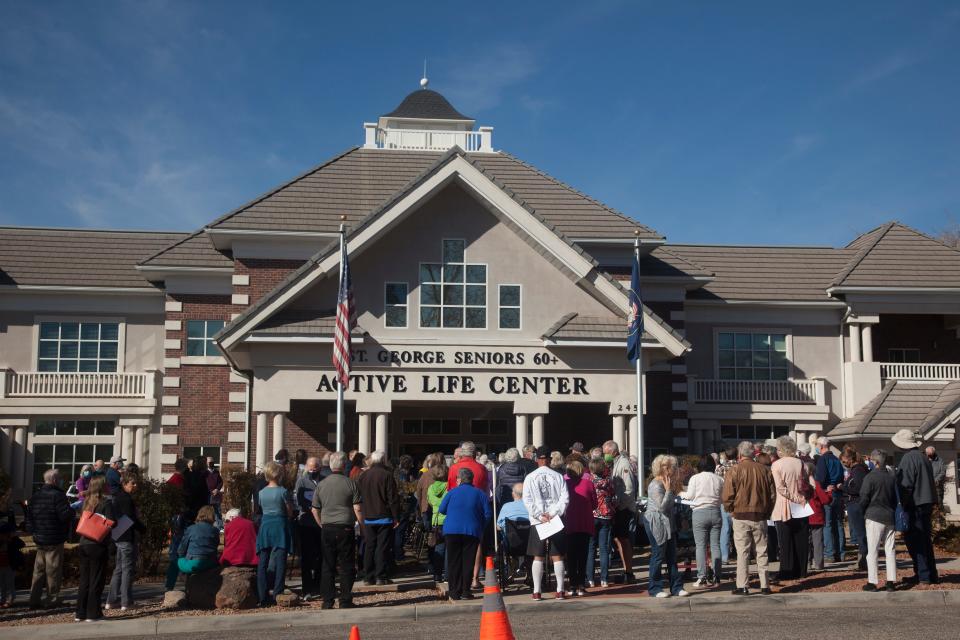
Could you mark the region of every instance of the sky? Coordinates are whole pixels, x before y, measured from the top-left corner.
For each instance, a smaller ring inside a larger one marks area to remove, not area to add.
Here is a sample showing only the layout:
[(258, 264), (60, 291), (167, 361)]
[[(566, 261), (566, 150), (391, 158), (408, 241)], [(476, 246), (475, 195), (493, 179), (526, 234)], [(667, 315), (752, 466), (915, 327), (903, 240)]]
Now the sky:
[(957, 2), (499, 2), (168, 2), (159, 0), (74, 2), (3, 0), (0, 4), (0, 225), (192, 230), (364, 140), (361, 124), (391, 110), (418, 85), (426, 58), (430, 85), (480, 125), (494, 126), (493, 144), (666, 235), (669, 242), (844, 245), (855, 236), (893, 218), (930, 234), (960, 220), (960, 8)]

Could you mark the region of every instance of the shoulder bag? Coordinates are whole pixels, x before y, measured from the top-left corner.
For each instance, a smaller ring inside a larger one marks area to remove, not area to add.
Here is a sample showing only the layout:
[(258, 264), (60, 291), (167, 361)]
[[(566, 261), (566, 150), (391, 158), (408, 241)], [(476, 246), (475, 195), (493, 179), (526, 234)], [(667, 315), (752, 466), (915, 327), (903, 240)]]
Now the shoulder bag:
[(900, 496), (899, 485), (894, 475), (895, 485), (895, 489), (897, 500), (894, 517), (894, 527), (896, 532), (907, 532), (910, 528), (909, 516), (903, 507)]
[(116, 523), (101, 514), (89, 511), (83, 511), (80, 520), (76, 529), (77, 534), (95, 542), (100, 543), (104, 541)]

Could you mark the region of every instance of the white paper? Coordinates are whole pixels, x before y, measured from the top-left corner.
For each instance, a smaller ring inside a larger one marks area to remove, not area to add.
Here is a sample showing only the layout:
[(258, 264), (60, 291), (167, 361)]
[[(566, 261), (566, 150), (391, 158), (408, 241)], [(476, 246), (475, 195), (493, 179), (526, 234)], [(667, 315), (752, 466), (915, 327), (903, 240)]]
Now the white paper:
[(132, 519), (125, 515), (122, 515), (111, 531), (112, 539), (115, 541), (127, 531), (134, 523)]
[(790, 502), (790, 506), (791, 518), (803, 518), (811, 516), (815, 513), (809, 503), (802, 505)]
[(550, 521), (538, 523), (535, 525), (540, 541), (544, 540), (557, 533), (563, 530), (564, 526), (561, 518), (555, 516)]

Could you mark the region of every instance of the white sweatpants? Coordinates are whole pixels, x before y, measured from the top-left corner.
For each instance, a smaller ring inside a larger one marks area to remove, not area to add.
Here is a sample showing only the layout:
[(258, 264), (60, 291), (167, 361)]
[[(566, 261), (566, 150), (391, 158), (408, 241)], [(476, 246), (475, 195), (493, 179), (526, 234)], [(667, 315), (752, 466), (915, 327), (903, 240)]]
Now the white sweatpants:
[(887, 582), (896, 583), (895, 533), (894, 527), (867, 519), (865, 522), (868, 548), (867, 558), (868, 582), (878, 585), (879, 548), (883, 544), (884, 552)]

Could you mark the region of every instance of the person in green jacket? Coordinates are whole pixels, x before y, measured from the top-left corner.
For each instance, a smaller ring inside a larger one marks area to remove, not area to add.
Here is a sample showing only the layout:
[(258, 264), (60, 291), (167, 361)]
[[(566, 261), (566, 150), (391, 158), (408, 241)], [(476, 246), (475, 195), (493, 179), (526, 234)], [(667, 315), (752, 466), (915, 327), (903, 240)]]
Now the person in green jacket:
[(431, 507), (432, 515), (431, 523), (433, 536), (430, 554), (430, 559), (435, 581), (442, 582), (446, 580), (445, 561), (445, 547), (442, 528), (446, 515), (439, 513), (439, 507), (447, 492), (448, 484), (447, 480), (448, 466), (441, 462), (427, 471), (434, 480), (427, 490), (427, 499)]

